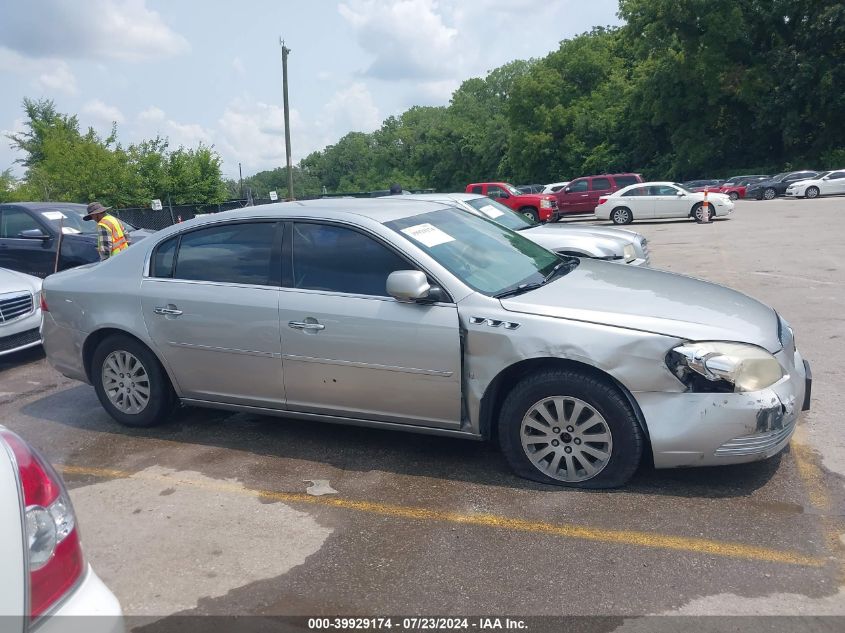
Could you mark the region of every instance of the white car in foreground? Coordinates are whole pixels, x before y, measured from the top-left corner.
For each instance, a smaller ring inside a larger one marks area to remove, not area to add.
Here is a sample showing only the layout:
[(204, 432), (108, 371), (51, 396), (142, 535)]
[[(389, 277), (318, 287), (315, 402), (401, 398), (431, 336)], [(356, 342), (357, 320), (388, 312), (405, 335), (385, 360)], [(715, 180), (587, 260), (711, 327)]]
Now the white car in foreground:
[(784, 195), (791, 197), (805, 197), (811, 199), (826, 195), (830, 195), (845, 194), (845, 169), (840, 169), (835, 171), (827, 172), (819, 177), (812, 179), (798, 181), (788, 186)]
[[(67, 490), (61, 478), (44, 458), (16, 434), (0, 426), (0, 585), (0, 629), (5, 633), (23, 633), (37, 629), (39, 633), (67, 632), (116, 633), (123, 631), (122, 611), (118, 601), (86, 562), (82, 550), (77, 522)], [(100, 616), (74, 619), (56, 616), (84, 616)]]
[[(699, 222), (705, 221), (703, 202), (705, 198), (705, 192), (693, 192), (676, 183), (668, 182), (649, 182), (630, 185), (600, 199), (595, 211), (597, 219), (610, 220), (616, 225), (628, 224), (635, 220), (671, 218), (691, 218)], [(707, 192), (707, 198), (711, 218), (728, 216), (734, 209), (734, 203), (727, 194)]]
[(0, 267), (0, 356), (36, 346), (41, 343), (40, 327), (41, 323), (40, 296), (42, 280), (36, 277)]

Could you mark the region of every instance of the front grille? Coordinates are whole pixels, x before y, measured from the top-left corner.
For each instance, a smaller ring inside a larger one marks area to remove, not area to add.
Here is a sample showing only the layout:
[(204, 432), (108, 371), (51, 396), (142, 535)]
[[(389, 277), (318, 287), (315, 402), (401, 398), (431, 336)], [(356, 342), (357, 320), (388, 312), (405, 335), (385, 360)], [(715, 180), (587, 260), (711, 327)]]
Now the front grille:
[(782, 428), (752, 435), (735, 438), (724, 444), (716, 450), (715, 454), (717, 457), (722, 456), (740, 456), (764, 453), (777, 446), (789, 438), (794, 430), (795, 426), (794, 420)]
[(28, 314), (32, 312), (34, 308), (33, 303), (33, 296), (29, 293), (15, 293), (0, 296), (0, 323), (8, 322)]
[(0, 337), (0, 352), (5, 352), (25, 346), (29, 344), (40, 342), (41, 338), (39, 328), (28, 330), (12, 335), (4, 337)]

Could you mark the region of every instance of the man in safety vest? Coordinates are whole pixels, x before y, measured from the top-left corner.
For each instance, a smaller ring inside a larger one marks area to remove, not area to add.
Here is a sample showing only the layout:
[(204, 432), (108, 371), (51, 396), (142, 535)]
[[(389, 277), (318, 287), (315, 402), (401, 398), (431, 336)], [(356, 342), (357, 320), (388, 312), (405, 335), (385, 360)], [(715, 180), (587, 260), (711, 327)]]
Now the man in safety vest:
[(130, 241), (128, 230), (117, 218), (107, 213), (112, 208), (104, 207), (100, 202), (92, 202), (87, 207), (87, 213), (82, 220), (95, 220), (97, 224), (98, 239), (97, 244), (98, 253), (101, 261), (105, 260), (128, 248)]

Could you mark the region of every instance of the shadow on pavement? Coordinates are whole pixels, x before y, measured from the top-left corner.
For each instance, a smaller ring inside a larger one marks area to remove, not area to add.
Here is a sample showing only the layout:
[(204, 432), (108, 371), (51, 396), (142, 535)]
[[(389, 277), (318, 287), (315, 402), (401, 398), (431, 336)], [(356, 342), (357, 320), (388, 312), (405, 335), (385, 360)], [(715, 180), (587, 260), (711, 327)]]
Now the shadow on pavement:
[[(401, 474), (541, 491), (552, 491), (558, 488), (525, 480), (513, 475), (497, 445), (493, 443), (257, 415), (186, 407), (180, 407), (164, 425), (147, 429), (139, 429), (120, 426), (102, 409), (92, 387), (81, 385), (36, 400), (20, 408), (23, 414), (69, 427), (97, 433), (96, 440), (54, 448), (50, 452), (64, 452), (61, 458), (69, 463), (116, 468), (124, 456), (131, 455), (136, 459), (148, 452), (152, 461), (140, 468), (159, 463), (162, 452), (141, 444), (114, 440), (121, 437), (161, 440), (192, 445), (201, 445), (262, 455), (327, 464), (346, 471), (366, 471), (379, 470)], [(644, 463), (622, 492), (679, 497), (729, 498), (746, 496), (767, 483), (778, 470), (780, 460), (779, 456), (765, 461), (736, 466), (669, 470), (657, 470)], [(615, 491), (597, 491), (605, 496)], [(51, 444), (56, 439), (53, 428)]]

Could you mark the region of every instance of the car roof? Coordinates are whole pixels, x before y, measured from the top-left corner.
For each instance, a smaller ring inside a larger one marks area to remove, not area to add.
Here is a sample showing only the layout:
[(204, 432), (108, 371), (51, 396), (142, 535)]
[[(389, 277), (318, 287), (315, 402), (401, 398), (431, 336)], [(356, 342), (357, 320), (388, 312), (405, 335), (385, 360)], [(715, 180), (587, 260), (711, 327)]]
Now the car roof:
[(58, 207), (65, 208), (72, 208), (76, 210), (85, 210), (88, 208), (84, 204), (65, 202), (7, 202), (2, 204), (5, 206), (15, 206), (24, 208), (35, 211), (54, 209)]
[(244, 218), (246, 211), (250, 218), (263, 218), (296, 217), (311, 218), (316, 214), (330, 219), (333, 214), (341, 215), (345, 214), (361, 216), (383, 224), (395, 220), (443, 209), (450, 205), (432, 200), (410, 200), (412, 195), (398, 195), (375, 198), (333, 198), (274, 203), (237, 209), (213, 214), (214, 219)]
[(415, 194), (405, 195), (401, 198), (408, 200), (435, 201), (449, 200), (462, 201), (484, 198), (483, 194), (460, 192), (454, 192), (450, 193), (435, 193)]

